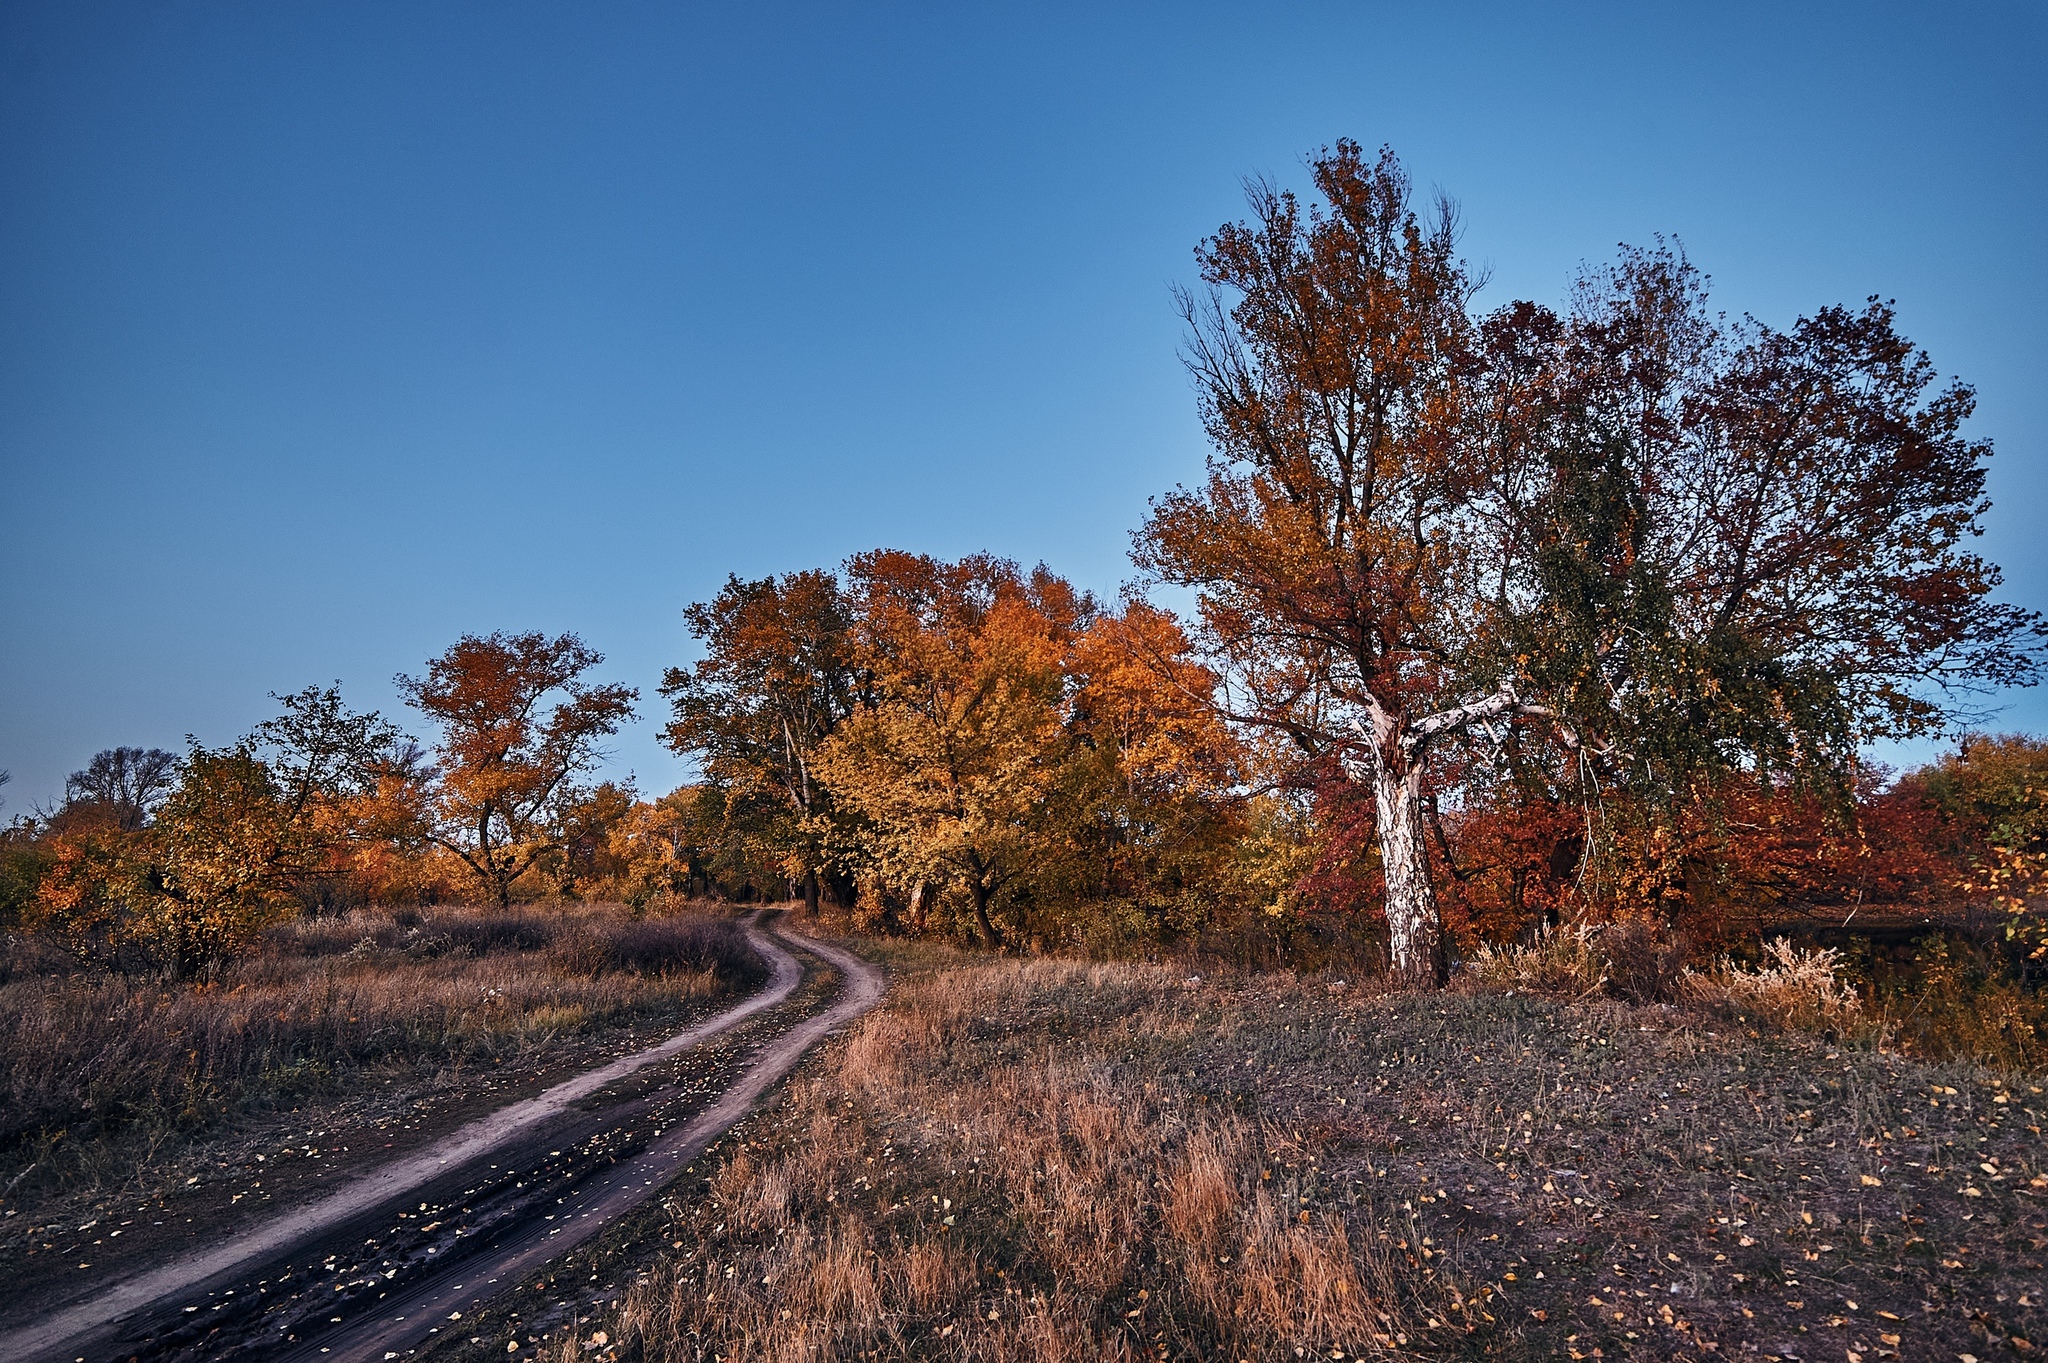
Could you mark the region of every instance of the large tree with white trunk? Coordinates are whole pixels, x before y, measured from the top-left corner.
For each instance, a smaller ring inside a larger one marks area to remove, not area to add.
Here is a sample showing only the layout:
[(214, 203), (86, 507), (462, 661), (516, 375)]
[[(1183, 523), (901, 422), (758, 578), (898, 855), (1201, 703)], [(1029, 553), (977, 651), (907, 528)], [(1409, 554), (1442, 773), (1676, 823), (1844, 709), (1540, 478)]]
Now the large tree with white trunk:
[(1200, 639), (1220, 680), (1216, 701), (1231, 719), (1281, 735), (1303, 764), (1323, 763), (1372, 789), (1395, 972), (1418, 983), (1440, 982), (1447, 967), (1425, 836), (1433, 755), (1454, 742), (1497, 750), (1512, 731), (1551, 746), (1590, 788), (1630, 782), (1668, 789), (1717, 766), (1841, 776), (1865, 738), (1939, 727), (1959, 689), (2032, 680), (2042, 628), (2034, 615), (1989, 600), (1997, 569), (1957, 547), (1977, 527), (1988, 447), (1959, 436), (1971, 397), (1960, 385), (1932, 392), (1928, 361), (1894, 332), (1887, 308), (1829, 309), (1783, 333), (1709, 315), (1700, 280), (1675, 251), (1635, 252), (1584, 279), (1566, 314), (1522, 303), (1479, 317), (1447, 204), (1418, 217), (1400, 164), (1345, 142), (1310, 159), (1319, 202), (1254, 183), (1251, 222), (1225, 226), (1197, 250), (1206, 291), (1182, 295), (1188, 362), (1214, 449), (1205, 484), (1162, 496), (1137, 538), (1136, 559), (1154, 580), (1197, 592)]

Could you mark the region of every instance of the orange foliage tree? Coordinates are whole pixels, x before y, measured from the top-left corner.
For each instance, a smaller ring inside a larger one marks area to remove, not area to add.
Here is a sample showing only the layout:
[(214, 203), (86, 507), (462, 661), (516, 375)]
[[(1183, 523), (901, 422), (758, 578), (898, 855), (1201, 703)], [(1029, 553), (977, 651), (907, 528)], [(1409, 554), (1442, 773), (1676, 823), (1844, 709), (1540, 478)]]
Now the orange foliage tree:
[(990, 945), (1055, 931), (1086, 936), (1110, 913), (1158, 931), (1227, 858), (1236, 789), (1235, 742), (1207, 701), (1213, 685), (1171, 615), (1138, 601), (1109, 612), (1054, 574), (982, 555), (952, 563), (891, 550), (851, 558), (842, 577), (814, 572), (729, 587), (691, 615), (708, 655), (692, 668), (671, 669), (664, 688), (673, 708), (669, 745), (697, 759), (707, 779), (691, 795), (693, 852), (710, 869), (737, 854), (736, 873), (759, 858), (795, 879), (830, 878), (843, 904), (860, 885), (864, 913), (914, 931), (942, 930), (956, 911)]
[(2017, 734), (1993, 735), (1966, 735), (1955, 752), (1901, 780), (1898, 795), (1921, 802), (1934, 818), (1937, 843), (1957, 868), (1956, 888), (1968, 895), (1982, 898), (2008, 917), (2007, 935), (2024, 950), (2030, 973), (2042, 973), (2048, 960), (2048, 742)]
[(672, 900), (690, 897), (701, 886), (711, 888), (700, 844), (699, 788), (684, 786), (652, 801), (639, 801), (610, 828), (610, 855), (623, 866), (626, 900), (637, 905), (664, 896)]
[(637, 691), (621, 684), (587, 684), (583, 675), (604, 660), (572, 633), (553, 638), (532, 633), (465, 636), (428, 664), (424, 677), (396, 679), (408, 702), (440, 728), (431, 765), (414, 768), (386, 790), (387, 829), (408, 830), (457, 857), (478, 889), (501, 906), (510, 906), (513, 884), (544, 859), (564, 855), (578, 832), (571, 817), (587, 794), (575, 779), (592, 769), (602, 755), (600, 743), (632, 715)]
[(1398, 162), (1342, 143), (1310, 160), (1320, 203), (1254, 185), (1252, 224), (1225, 226), (1197, 252), (1209, 294), (1183, 297), (1190, 367), (1214, 449), (1206, 485), (1159, 498), (1138, 540), (1137, 560), (1156, 580), (1197, 591), (1203, 649), (1221, 677), (1220, 704), (1235, 721), (1283, 734), (1304, 767), (1341, 772), (1370, 789), (1395, 972), (1418, 982), (1441, 981), (1446, 966), (1431, 850), (1432, 765), (1461, 747), (1500, 767), (1517, 743), (1554, 774), (1554, 802), (1589, 807), (1589, 795), (1618, 789), (1668, 803), (1717, 773), (1786, 771), (1840, 789), (1862, 739), (1938, 728), (1955, 691), (2032, 681), (2043, 631), (2038, 616), (1991, 600), (1997, 570), (1959, 547), (1981, 514), (1986, 446), (1958, 434), (1972, 399), (1960, 384), (1933, 392), (1930, 364), (1894, 331), (1888, 308), (1828, 309), (1784, 332), (1714, 320), (1698, 277), (1674, 251), (1635, 252), (1583, 281), (1567, 316), (1525, 303), (1476, 319), (1448, 208), (1419, 219)]
[(954, 885), (965, 891), (982, 940), (996, 946), (1005, 939), (990, 910), (997, 897), (1030, 875), (1046, 854), (1046, 807), (1054, 792), (1064, 746), (1062, 657), (1092, 604), (1043, 569), (1026, 579), (1010, 564), (979, 555), (954, 564), (897, 552), (880, 551), (855, 557), (848, 566), (862, 660), (874, 680), (875, 700), (850, 716), (820, 752), (819, 777), (860, 823), (856, 835), (864, 860), (875, 873), (909, 889), (915, 916), (929, 886)]
[(1215, 676), (1195, 659), (1183, 629), (1171, 613), (1134, 599), (1117, 611), (1099, 612), (1070, 641), (1063, 664), (1069, 679), (1066, 726), (1069, 751), (1058, 792), (1060, 841), (1067, 854), (1067, 877), (1074, 896), (1125, 907), (1150, 929), (1194, 930), (1222, 900), (1234, 897), (1246, 887), (1233, 884), (1232, 852), (1241, 834), (1247, 756), (1212, 705)]

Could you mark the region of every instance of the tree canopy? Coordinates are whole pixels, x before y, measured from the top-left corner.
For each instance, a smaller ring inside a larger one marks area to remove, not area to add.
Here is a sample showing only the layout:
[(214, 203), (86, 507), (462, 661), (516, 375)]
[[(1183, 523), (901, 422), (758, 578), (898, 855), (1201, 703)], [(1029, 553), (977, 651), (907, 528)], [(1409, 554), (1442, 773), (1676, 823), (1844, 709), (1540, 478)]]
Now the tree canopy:
[(632, 715), (637, 690), (622, 684), (590, 684), (582, 678), (604, 659), (575, 635), (501, 634), (467, 635), (428, 663), (425, 676), (396, 678), (407, 701), (440, 729), (430, 766), (419, 768), (390, 793), (402, 814), (426, 839), (455, 855), (490, 899), (509, 906), (512, 885), (544, 856), (563, 852), (571, 835), (567, 818), (582, 793), (575, 779), (593, 769), (601, 755), (600, 743)]
[(2035, 615), (1991, 599), (1998, 572), (1962, 547), (1982, 514), (1985, 444), (1959, 434), (1972, 402), (1964, 385), (1935, 389), (1931, 363), (1896, 333), (1888, 306), (1825, 310), (1783, 332), (1709, 314), (1703, 281), (1674, 248), (1630, 252), (1582, 280), (1566, 314), (1519, 302), (1480, 316), (1447, 203), (1418, 216), (1400, 163), (1343, 142), (1311, 159), (1317, 203), (1259, 183), (1250, 188), (1251, 223), (1226, 225), (1197, 251), (1207, 292), (1182, 295), (1189, 366), (1214, 448), (1205, 484), (1160, 497), (1137, 541), (1137, 560), (1156, 582), (1195, 589), (1203, 653), (1221, 677), (1220, 704), (1235, 722), (1284, 734), (1299, 759), (1371, 787), (1395, 969), (1414, 980), (1441, 979), (1446, 964), (1427, 844), (1433, 758), (1453, 745), (1478, 746), (1497, 761), (1516, 742), (1560, 748), (1562, 781), (1668, 789), (1698, 772), (1777, 769), (1845, 781), (1859, 741), (1938, 727), (1957, 692), (2033, 680), (2043, 628)]

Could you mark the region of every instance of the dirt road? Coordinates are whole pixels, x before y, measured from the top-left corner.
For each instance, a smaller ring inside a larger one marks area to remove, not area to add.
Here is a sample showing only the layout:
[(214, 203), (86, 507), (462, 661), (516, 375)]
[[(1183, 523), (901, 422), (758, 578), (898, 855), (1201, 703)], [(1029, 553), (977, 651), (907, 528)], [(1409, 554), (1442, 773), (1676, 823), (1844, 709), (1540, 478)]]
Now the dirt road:
[[(821, 1037), (872, 1007), (882, 995), (880, 971), (847, 952), (757, 923), (748, 934), (773, 971), (767, 986), (738, 1006), (663, 1041), (498, 1111), (322, 1200), (281, 1215), (256, 1230), (109, 1286), (54, 1313), (0, 1333), (0, 1357), (12, 1360), (267, 1358), (377, 1359), (403, 1355), (534, 1268), (592, 1237), (650, 1198), (756, 1103)], [(734, 1075), (718, 1075), (707, 1104), (671, 1085), (589, 1111), (592, 1099), (659, 1063), (674, 1059), (788, 1001), (805, 972), (776, 936), (832, 965), (842, 976), (840, 995), (829, 1008), (771, 1035)]]

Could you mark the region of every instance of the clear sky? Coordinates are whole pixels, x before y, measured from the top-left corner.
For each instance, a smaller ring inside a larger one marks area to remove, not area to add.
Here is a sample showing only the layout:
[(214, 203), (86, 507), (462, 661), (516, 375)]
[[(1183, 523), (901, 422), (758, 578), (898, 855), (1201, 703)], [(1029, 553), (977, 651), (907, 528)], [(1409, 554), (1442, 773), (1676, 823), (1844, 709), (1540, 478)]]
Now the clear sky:
[[(400, 711), (390, 683), (468, 630), (575, 630), (609, 656), (604, 675), (642, 687), (644, 720), (618, 740), (612, 770), (658, 792), (686, 774), (656, 743), (661, 668), (691, 657), (681, 611), (725, 579), (827, 564), (879, 544), (951, 556), (986, 548), (1114, 592), (1148, 496), (1199, 474), (1203, 452), (1168, 287), (1192, 280), (1195, 241), (1241, 211), (1244, 175), (1303, 183), (1302, 154), (1341, 135), (1397, 148), (1418, 181), (1461, 202), (1469, 257), (1492, 270), (1488, 300), (1560, 298), (1575, 267), (1662, 231), (1679, 236), (1726, 308), (1781, 325), (1825, 303), (1896, 297), (1903, 329), (1981, 394), (1973, 432), (1997, 442), (1986, 550), (2007, 569), (2010, 599), (2048, 609), (2048, 266), (2048, 12), (2037, 4), (1933, 5), (865, 5), (133, 3), (0, 2), (0, 758), (10, 815), (48, 798), (99, 747), (229, 741), (272, 710), (266, 693), (339, 679), (356, 705)], [(2013, 697), (2001, 725), (2048, 730), (2048, 696)]]

